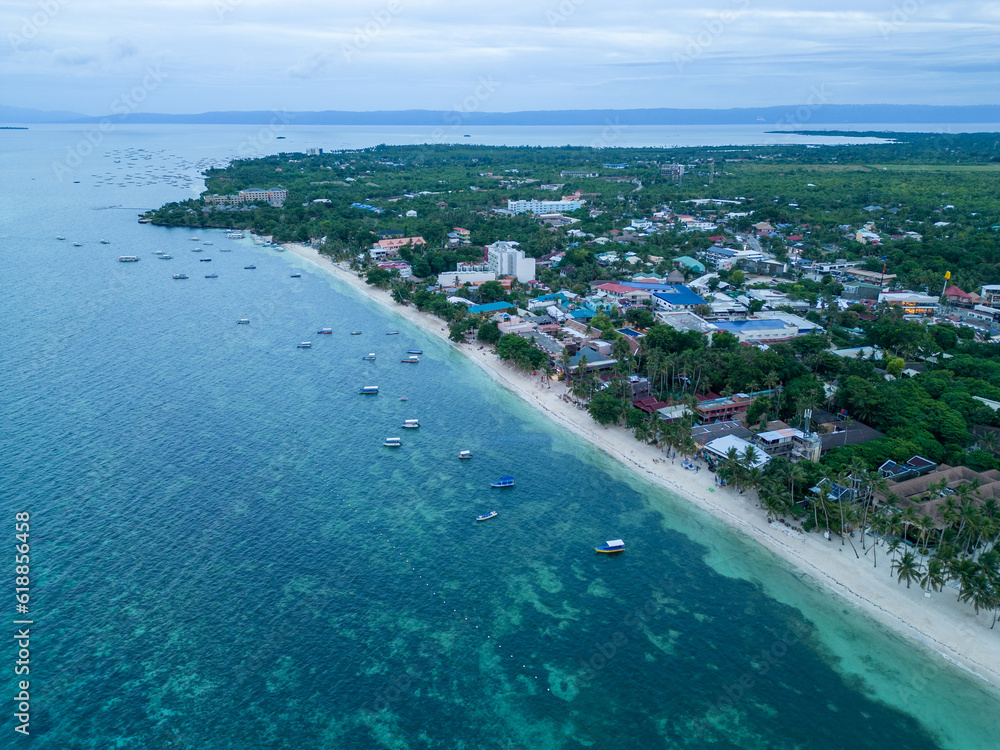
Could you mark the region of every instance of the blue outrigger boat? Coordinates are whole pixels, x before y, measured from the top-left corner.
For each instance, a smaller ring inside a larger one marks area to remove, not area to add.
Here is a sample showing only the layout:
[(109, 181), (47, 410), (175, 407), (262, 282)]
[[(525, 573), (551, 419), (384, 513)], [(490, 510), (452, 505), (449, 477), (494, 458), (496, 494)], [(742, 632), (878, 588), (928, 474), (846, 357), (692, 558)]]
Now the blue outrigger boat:
[(507, 477), (502, 477), (496, 481), (491, 483), (491, 487), (496, 488), (510, 487), (514, 485), (514, 477), (510, 476), (505, 476)]
[(481, 515), (476, 517), (476, 521), (483, 521), (488, 520), (497, 516), (498, 512), (494, 510), (486, 514)]
[(604, 545), (595, 548), (595, 552), (609, 554), (621, 552), (625, 550), (625, 546), (624, 541), (620, 539), (608, 540)]

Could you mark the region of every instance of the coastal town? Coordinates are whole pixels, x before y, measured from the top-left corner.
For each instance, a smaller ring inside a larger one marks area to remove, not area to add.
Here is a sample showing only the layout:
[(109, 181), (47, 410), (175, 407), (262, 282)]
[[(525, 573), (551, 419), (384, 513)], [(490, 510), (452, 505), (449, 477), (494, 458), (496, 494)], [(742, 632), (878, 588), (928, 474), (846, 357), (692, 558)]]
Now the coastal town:
[[(550, 401), (632, 441), (651, 472), (666, 466), (733, 503), (750, 504), (765, 524), (790, 539), (816, 536), (833, 554), (887, 569), (895, 582), (933, 594), (948, 591), (992, 628), (1000, 605), (1000, 355), (1000, 279), (992, 262), (970, 263), (971, 249), (949, 261), (955, 240), (992, 259), (1000, 239), (997, 200), (965, 192), (915, 198), (881, 185), (882, 201), (838, 208), (837, 189), (858, 180), (885, 181), (879, 170), (802, 169), (797, 156), (762, 153), (731, 159), (700, 155), (685, 161), (639, 151), (574, 169), (500, 153), (489, 170), (478, 170), (485, 157), (442, 152), (427, 189), (398, 192), (427, 161), (397, 150), (324, 154), (318, 147), (305, 155), (282, 155), (210, 173), (204, 201), (172, 204), (143, 218), (152, 223), (236, 227), (283, 243), (350, 276), (395, 305), (437, 318), (450, 339), (476, 359), (488, 355)], [(731, 171), (750, 164), (766, 184), (753, 196)], [(768, 199), (788, 177), (797, 173), (797, 191)], [(247, 183), (276, 171), (282, 182), (262, 189)], [(465, 188), (454, 188), (459, 163)], [(228, 183), (240, 192), (216, 193)]]

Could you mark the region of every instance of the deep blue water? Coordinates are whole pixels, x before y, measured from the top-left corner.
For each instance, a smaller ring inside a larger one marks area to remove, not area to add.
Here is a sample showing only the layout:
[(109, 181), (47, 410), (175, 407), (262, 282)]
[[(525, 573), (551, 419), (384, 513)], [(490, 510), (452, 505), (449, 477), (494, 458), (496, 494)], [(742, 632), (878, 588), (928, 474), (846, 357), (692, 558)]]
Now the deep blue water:
[[(1, 180), (6, 201), (0, 231), (0, 508), (12, 533), (14, 512), (31, 513), (32, 739), (15, 738), (8, 717), (0, 746), (50, 748), (658, 748), (982, 748), (993, 746), (1000, 724), (996, 694), (876, 625), (709, 517), (637, 478), (527, 408), (447, 347), (295, 258), (211, 232), (139, 226), (137, 211), (197, 191), (195, 164), (232, 154), (247, 136), (239, 128), (179, 136), (176, 129), (152, 126), (114, 132), (62, 182), (54, 168), (81, 136), (67, 129), (0, 132)], [(593, 554), (595, 544), (621, 535), (629, 552), (613, 558)], [(514, 489), (492, 490), (488, 482), (506, 473), (517, 476)], [(418, 366), (398, 362), (408, 347), (425, 350)], [(478, 525), (473, 517), (493, 508), (500, 516)], [(400, 450), (380, 446), (386, 436), (401, 436)], [(382, 389), (374, 398), (355, 392), (370, 383)], [(115, 263), (120, 254), (140, 255), (138, 264)], [(402, 420), (415, 417), (420, 430), (401, 430)], [(995, 648), (996, 634), (983, 630), (984, 647)]]

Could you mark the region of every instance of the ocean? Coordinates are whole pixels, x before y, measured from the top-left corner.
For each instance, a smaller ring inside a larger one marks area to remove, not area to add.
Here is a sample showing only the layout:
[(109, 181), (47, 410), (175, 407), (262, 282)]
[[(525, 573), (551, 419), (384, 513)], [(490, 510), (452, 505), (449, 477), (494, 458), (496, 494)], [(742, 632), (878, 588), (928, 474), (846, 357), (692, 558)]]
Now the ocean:
[[(53, 125), (0, 133), (0, 180), (7, 203), (0, 216), (0, 511), (13, 537), (16, 513), (30, 513), (30, 610), (7, 620), (8, 645), (18, 618), (30, 618), (30, 675), (14, 677), (14, 645), (6, 648), (5, 696), (18, 695), (17, 679), (30, 679), (30, 738), (5, 739), (2, 746), (42, 748), (579, 748), (987, 748), (1000, 730), (998, 692), (870, 620), (751, 541), (680, 499), (642, 480), (503, 390), (460, 354), (302, 260), (212, 231), (138, 225), (138, 212), (200, 192), (199, 169), (239, 154), (415, 142), (405, 128), (355, 132), (287, 126), (266, 134), (253, 127), (130, 126), (105, 130)], [(622, 556), (594, 555), (594, 546), (621, 536), (629, 547)], [(705, 129), (704, 142), (733, 142), (725, 128)], [(398, 363), (409, 347), (425, 352), (416, 367)], [(490, 489), (490, 482), (508, 473), (517, 479), (512, 489)], [(1, 732), (10, 738), (16, 724), (9, 699)], [(512, 145), (535, 137), (522, 127), (506, 137)], [(380, 445), (388, 435), (403, 438), (398, 450)], [(408, 417), (420, 419), (419, 430), (399, 429)], [(357, 394), (364, 385), (379, 385), (377, 397)], [(496, 519), (476, 524), (475, 516), (496, 509)], [(993, 649), (996, 632), (982, 629), (983, 642)], [(635, 135), (633, 146), (666, 133)]]

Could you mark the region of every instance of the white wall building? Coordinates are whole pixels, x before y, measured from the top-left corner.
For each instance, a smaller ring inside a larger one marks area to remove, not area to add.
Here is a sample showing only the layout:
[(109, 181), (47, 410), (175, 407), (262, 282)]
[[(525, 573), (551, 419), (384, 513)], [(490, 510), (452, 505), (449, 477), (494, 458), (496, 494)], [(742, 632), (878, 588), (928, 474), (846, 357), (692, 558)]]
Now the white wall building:
[(490, 270), (499, 276), (515, 276), (519, 282), (525, 283), (535, 279), (535, 260), (531, 258), (526, 258), (524, 252), (516, 248), (517, 242), (499, 241), (487, 246), (487, 262)]
[(438, 274), (438, 284), (445, 287), (460, 286), (466, 283), (473, 284), (480, 282), (493, 281), (497, 279), (497, 274), (490, 271), (449, 271)]
[(528, 212), (537, 214), (542, 213), (552, 213), (577, 210), (583, 205), (583, 201), (577, 200), (567, 201), (563, 200), (555, 201), (533, 200), (512, 200), (507, 202), (507, 210), (514, 214), (518, 214)]

